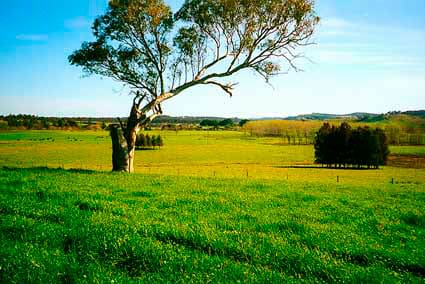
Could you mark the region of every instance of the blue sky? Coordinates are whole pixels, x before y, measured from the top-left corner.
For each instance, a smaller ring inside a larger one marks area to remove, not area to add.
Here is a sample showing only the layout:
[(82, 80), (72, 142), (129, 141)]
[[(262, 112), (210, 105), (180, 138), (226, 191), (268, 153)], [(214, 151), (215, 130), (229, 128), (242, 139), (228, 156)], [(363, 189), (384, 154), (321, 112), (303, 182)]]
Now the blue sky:
[[(425, 109), (425, 0), (316, 0), (316, 10), (322, 20), (314, 38), (317, 44), (302, 51), (310, 60), (300, 60), (297, 65), (304, 70), (277, 77), (272, 80), (273, 89), (249, 71), (234, 77), (239, 83), (232, 98), (214, 88), (205, 87), (193, 89), (167, 102), (164, 107), (165, 115), (208, 115), (234, 117), (247, 117), (284, 116), (314, 112), (345, 113), (360, 111), (382, 113), (395, 110)], [(92, 20), (106, 9), (107, 0), (80, 0), (68, 1), (46, 0), (29, 0), (25, 1), (3, 1), (0, 13), (0, 114), (25, 113), (47, 116), (127, 116), (131, 101), (119, 83), (95, 76), (83, 77), (81, 69), (69, 65), (67, 58), (83, 41), (92, 39), (90, 28)], [(168, 1), (175, 9), (180, 5), (179, 1)]]

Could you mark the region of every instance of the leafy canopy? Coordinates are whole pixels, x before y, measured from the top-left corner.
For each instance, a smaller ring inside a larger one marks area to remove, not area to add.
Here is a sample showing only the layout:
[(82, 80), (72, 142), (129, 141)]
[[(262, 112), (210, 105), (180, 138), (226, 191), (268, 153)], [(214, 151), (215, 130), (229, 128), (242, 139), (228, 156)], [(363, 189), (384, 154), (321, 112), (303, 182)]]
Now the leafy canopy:
[[(300, 56), (295, 52), (298, 47), (310, 44), (310, 39), (319, 20), (314, 11), (314, 0), (187, 0), (175, 14), (163, 0), (111, 0), (105, 14), (96, 19), (92, 27), (95, 41), (83, 43), (81, 48), (68, 57), (71, 64), (81, 66), (86, 73), (103, 75), (124, 83), (135, 91), (135, 97), (139, 99), (138, 107), (143, 111), (148, 111), (158, 106), (161, 102), (174, 96), (186, 89), (195, 85), (206, 84), (214, 85), (231, 95), (234, 84), (225, 83), (221, 80), (243, 69), (252, 69), (267, 80), (272, 76), (279, 74), (283, 67), (296, 68), (293, 61)], [(141, 107), (141, 101), (147, 101), (145, 107)]]

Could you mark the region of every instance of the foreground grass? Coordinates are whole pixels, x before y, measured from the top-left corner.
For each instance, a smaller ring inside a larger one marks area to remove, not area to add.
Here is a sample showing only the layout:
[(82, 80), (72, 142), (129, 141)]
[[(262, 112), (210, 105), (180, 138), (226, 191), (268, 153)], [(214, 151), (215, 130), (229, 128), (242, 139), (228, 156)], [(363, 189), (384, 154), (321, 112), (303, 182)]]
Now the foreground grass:
[(425, 275), (425, 217), (423, 213), (425, 206), (425, 190), (422, 183), (387, 183), (379, 185), (348, 185), (312, 182), (178, 177), (167, 177), (156, 175), (134, 175), (43, 169), (0, 169), (0, 283), (48, 283), (61, 281), (65, 283), (140, 282), (273, 282), (277, 283), (294, 281), (319, 282), (423, 282)]

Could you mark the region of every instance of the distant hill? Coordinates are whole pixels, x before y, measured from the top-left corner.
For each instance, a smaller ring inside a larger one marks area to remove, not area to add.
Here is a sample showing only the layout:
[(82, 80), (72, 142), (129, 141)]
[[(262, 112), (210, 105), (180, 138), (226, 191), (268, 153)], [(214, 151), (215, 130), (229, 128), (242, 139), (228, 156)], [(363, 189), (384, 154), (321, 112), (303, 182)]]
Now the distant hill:
[[(228, 118), (223, 117), (219, 117), (199, 116), (200, 117), (194, 116), (182, 116), (176, 117), (164, 115), (159, 117), (158, 117), (151, 123), (156, 124), (187, 124), (199, 124), (204, 120), (212, 120), (221, 121)], [(236, 125), (241, 119), (237, 118), (230, 118)]]
[(287, 117), (283, 119), (287, 120), (325, 120), (342, 119), (346, 119), (355, 120), (362, 119), (365, 117), (376, 117), (380, 115), (381, 114), (379, 114), (357, 112), (356, 113), (346, 114), (338, 115), (340, 114), (330, 114), (316, 113)]
[(418, 111), (413, 111), (397, 112), (391, 112), (387, 114), (401, 114), (410, 115), (414, 116), (425, 117), (425, 110), (416, 110)]
[[(339, 115), (337, 114), (328, 114), (316, 113), (300, 115), (296, 116), (284, 117), (273, 117), (253, 118), (249, 120), (330, 120), (339, 119), (358, 120), (368, 118), (375, 118), (383, 115), (379, 114), (365, 113), (358, 112), (356, 113)], [(169, 123), (186, 123), (199, 124), (203, 120), (218, 120), (218, 121), (226, 119), (226, 117), (190, 116), (176, 116), (178, 117), (168, 116), (164, 115), (157, 118), (153, 121), (154, 124)], [(238, 123), (238, 122), (243, 119), (235, 117), (230, 119), (232, 119), (234, 123)]]
[[(425, 110), (403, 111), (405, 112), (395, 111), (389, 112), (385, 114), (379, 114), (362, 112), (358, 112), (347, 114), (336, 114), (316, 113), (285, 117), (273, 117), (253, 118), (249, 120), (278, 120), (305, 121), (344, 120), (355, 121), (359, 122), (372, 123), (380, 122), (397, 121), (402, 125), (407, 125), (414, 128), (419, 127), (423, 127), (423, 121), (425, 121)], [(27, 126), (22, 122), (31, 120), (36, 123), (41, 123), (54, 125), (62, 121), (73, 121), (81, 125), (92, 125), (98, 123), (118, 123), (118, 119), (113, 117), (39, 117), (32, 115), (14, 115), (0, 116), (0, 121), (8, 121), (9, 124), (17, 122), (17, 126)], [(225, 117), (205, 116), (171, 116), (163, 115), (155, 119), (152, 123), (153, 125), (174, 124), (199, 124), (204, 120), (210, 120), (221, 121), (229, 118)], [(235, 117), (231, 119), (234, 124), (238, 124), (243, 119)], [(120, 119), (125, 122), (125, 116)], [(28, 124), (34, 124), (32, 122)]]
[[(417, 110), (413, 111), (407, 111), (403, 112), (397, 111), (389, 112), (385, 114), (368, 113), (364, 112), (358, 112), (347, 114), (336, 114), (316, 113), (285, 117), (274, 117), (252, 118), (249, 120), (320, 120), (318, 121), (327, 120), (353, 120), (361, 122), (377, 122), (385, 120), (392, 116), (403, 115), (413, 116), (425, 118), (425, 110)], [(168, 123), (173, 124), (199, 124), (203, 120), (215, 120), (220, 121), (229, 118), (227, 117), (203, 116), (170, 116), (164, 115), (156, 118), (153, 122), (153, 124), (164, 124)], [(235, 124), (242, 120), (241, 118), (233, 117), (232, 120)], [(113, 118), (111, 120), (116, 121)], [(121, 119), (125, 121), (125, 118)]]
[(340, 119), (355, 120), (363, 122), (373, 122), (382, 121), (390, 117), (400, 115), (405, 115), (421, 117), (425, 117), (425, 110), (419, 110), (415, 111), (403, 111), (405, 112), (395, 111), (389, 112), (385, 114), (368, 113), (364, 112), (358, 112), (347, 114), (332, 114), (316, 113), (299, 115), (280, 118), (262, 118), (258, 120), (274, 120), (278, 119), (287, 120), (336, 120)]

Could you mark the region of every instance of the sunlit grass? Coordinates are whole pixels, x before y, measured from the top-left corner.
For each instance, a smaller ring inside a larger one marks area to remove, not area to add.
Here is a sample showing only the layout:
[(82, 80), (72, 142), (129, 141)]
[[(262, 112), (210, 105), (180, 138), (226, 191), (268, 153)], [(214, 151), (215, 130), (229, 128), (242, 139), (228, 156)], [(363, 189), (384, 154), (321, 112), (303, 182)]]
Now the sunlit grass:
[(344, 186), (339, 184), (233, 179), (170, 177), (151, 175), (134, 175), (35, 169), (0, 170), (0, 212), (2, 221), (0, 225), (0, 257), (1, 261), (0, 281), (21, 283), (26, 282), (117, 282), (143, 281), (148, 282), (273, 282), (278, 283), (297, 280), (312, 282), (346, 281), (351, 282), (420, 282), (425, 272), (425, 259), (421, 248), (425, 246), (425, 218), (421, 209), (425, 203), (425, 190), (415, 184), (400, 184)]
[[(336, 182), (337, 178), (343, 183), (361, 183), (365, 184), (373, 182), (387, 183), (394, 179), (401, 182), (425, 181), (423, 171), (416, 169), (405, 169), (386, 167), (376, 171), (341, 170), (306, 168), (296, 168), (304, 166), (312, 166), (314, 158), (314, 150), (311, 145), (282, 146), (279, 138), (253, 138), (241, 132), (231, 131), (165, 131), (161, 132), (149, 132), (153, 135), (161, 134), (164, 139), (165, 146), (158, 150), (136, 151), (135, 170), (140, 173), (170, 175), (177, 176), (181, 175), (190, 176), (265, 179), (277, 179), (282, 180)], [(111, 170), (111, 143), (107, 131), (94, 132), (86, 131), (25, 131), (23, 132), (0, 132), (0, 166), (23, 167), (35, 167), (39, 166), (88, 169), (107, 171)], [(425, 152), (425, 147), (399, 147), (390, 147), (397, 153), (420, 153)]]
[[(313, 146), (281, 146), (279, 138), (253, 138), (238, 132), (161, 132), (165, 145), (161, 150), (137, 151), (135, 175), (110, 173), (111, 143), (107, 132), (26, 131), (21, 132), (0, 132), (0, 167), (17, 167), (0, 169), (0, 283), (109, 283), (113, 280), (117, 283), (141, 282), (152, 283), (261, 282), (265, 283), (306, 282), (422, 282), (425, 276), (425, 257), (422, 249), (425, 245), (425, 171), (420, 169), (385, 167), (378, 170), (343, 170), (312, 167)], [(397, 153), (422, 153), (422, 147), (391, 147)], [(69, 170), (33, 168), (38, 166), (61, 167)]]

